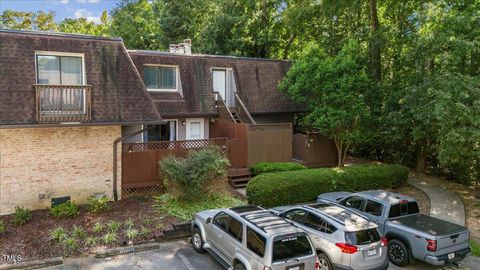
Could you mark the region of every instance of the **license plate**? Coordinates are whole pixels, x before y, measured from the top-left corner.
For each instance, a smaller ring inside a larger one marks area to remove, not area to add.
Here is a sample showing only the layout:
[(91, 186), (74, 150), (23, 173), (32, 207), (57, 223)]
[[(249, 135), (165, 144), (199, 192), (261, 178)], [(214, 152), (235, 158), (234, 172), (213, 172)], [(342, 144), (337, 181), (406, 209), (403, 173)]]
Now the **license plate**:
[(295, 266), (297, 267), (288, 268), (288, 270), (300, 270), (300, 266)]
[(373, 250), (367, 250), (367, 254), (368, 256), (372, 256), (376, 255), (376, 249), (371, 249)]
[(448, 255), (448, 259), (450, 260), (454, 258), (455, 258), (455, 253), (451, 253), (449, 254)]

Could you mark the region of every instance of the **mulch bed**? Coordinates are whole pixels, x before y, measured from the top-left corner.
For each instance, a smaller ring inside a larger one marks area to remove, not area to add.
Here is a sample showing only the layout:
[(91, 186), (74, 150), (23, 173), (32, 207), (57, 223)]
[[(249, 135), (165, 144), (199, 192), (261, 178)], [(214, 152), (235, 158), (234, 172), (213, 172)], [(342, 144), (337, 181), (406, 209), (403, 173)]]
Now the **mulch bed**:
[[(143, 225), (149, 231), (143, 235), (136, 237), (130, 244), (135, 244), (153, 241), (155, 235), (162, 233), (163, 229), (170, 229), (174, 223), (178, 223), (178, 220), (154, 209), (153, 205), (155, 201), (150, 197), (143, 197), (140, 199), (127, 199), (116, 202), (110, 202), (111, 208), (108, 212), (94, 214), (87, 212), (86, 207), (81, 207), (81, 213), (77, 217), (71, 218), (55, 218), (49, 215), (48, 210), (38, 210), (32, 211), (32, 217), (31, 221), (23, 225), (16, 226), (11, 224), (11, 215), (5, 216), (0, 216), (0, 220), (4, 221), (6, 228), (6, 232), (0, 236), (0, 255), (21, 255), (23, 261), (28, 261), (63, 256), (64, 254), (64, 247), (50, 239), (50, 232), (54, 229), (61, 227), (70, 232), (74, 225), (81, 227), (86, 231), (88, 237), (92, 237), (101, 238), (104, 233), (95, 234), (92, 230), (93, 226), (98, 222), (104, 225), (111, 221), (124, 222), (128, 219), (132, 219), (135, 229), (139, 231)], [(101, 248), (123, 246), (125, 241), (123, 235), (123, 224), (121, 224), (122, 228), (118, 232), (118, 241), (110, 245), (104, 245), (99, 239), (95, 247), (86, 247), (79, 238), (79, 250), (72, 256), (78, 256), (92, 253)], [(0, 264), (7, 263), (4, 261), (0, 261)]]

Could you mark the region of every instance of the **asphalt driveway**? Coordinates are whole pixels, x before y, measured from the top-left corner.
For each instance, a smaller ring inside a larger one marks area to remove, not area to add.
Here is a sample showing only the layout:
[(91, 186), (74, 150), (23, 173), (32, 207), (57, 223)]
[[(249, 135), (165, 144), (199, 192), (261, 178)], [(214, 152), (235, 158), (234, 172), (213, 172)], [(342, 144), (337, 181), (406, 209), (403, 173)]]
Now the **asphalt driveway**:
[[(52, 267), (46, 269), (54, 270), (61, 269), (71, 270), (84, 269), (100, 270), (129, 269), (171, 269), (182, 270), (197, 269), (202, 270), (206, 269), (213, 270), (222, 269), (221, 265), (216, 262), (212, 257), (207, 254), (199, 254), (192, 249), (190, 244), (185, 241), (179, 241), (175, 242), (164, 243), (160, 245), (160, 249), (123, 255), (104, 259), (89, 258), (84, 258), (66, 259), (64, 265)], [(461, 268), (451, 267), (453, 266), (435, 267), (419, 262), (408, 267), (402, 268), (391, 266), (388, 270), (448, 270), (452, 269), (473, 270), (479, 270), (478, 266), (473, 258), (467, 258), (463, 263)]]

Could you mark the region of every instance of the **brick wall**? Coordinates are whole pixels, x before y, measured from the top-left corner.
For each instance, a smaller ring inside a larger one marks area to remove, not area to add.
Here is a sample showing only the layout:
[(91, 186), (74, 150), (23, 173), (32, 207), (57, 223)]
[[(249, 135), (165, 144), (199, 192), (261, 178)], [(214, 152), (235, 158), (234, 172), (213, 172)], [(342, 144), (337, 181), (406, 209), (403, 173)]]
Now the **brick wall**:
[[(115, 139), (121, 136), (121, 126), (97, 126), (93, 127), (30, 128), (18, 129), (0, 129), (0, 214), (7, 214), (12, 212), (17, 205), (33, 209), (46, 208), (50, 206), (52, 198), (68, 196), (77, 203), (85, 203), (88, 197), (97, 193), (104, 193), (112, 198), (113, 174), (113, 143)], [(118, 178), (120, 194), (120, 179), (121, 175), (119, 172)], [(121, 168), (119, 159), (119, 169)]]

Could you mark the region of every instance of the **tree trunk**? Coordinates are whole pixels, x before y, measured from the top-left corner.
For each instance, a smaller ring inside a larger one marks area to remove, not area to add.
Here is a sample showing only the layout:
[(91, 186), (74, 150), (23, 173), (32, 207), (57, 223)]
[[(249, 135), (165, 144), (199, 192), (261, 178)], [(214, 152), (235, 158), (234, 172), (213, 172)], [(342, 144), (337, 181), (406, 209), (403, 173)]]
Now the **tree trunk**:
[(376, 82), (380, 82), (381, 80), (381, 38), (379, 30), (380, 26), (378, 18), (376, 0), (369, 0), (370, 20), (370, 29), (371, 33), (370, 48), (370, 60), (372, 73), (372, 77)]
[(426, 152), (424, 146), (421, 146), (418, 152), (417, 159), (416, 170), (419, 172), (425, 172), (426, 156)]
[(343, 167), (345, 162), (346, 153), (348, 149), (348, 146), (345, 145), (344, 141), (339, 138), (337, 137), (339, 136), (335, 136), (334, 139), (335, 144), (337, 152), (337, 167)]

